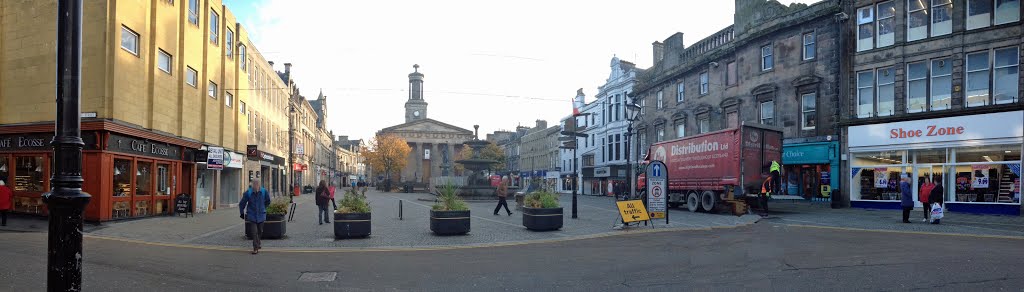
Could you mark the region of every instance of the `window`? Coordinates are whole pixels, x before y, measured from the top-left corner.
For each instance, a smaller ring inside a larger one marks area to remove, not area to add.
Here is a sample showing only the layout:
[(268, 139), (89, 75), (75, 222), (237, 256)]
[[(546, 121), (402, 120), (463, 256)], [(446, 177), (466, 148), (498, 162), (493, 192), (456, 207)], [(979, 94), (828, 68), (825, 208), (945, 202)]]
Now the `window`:
[(615, 120), (618, 121), (622, 119), (622, 112), (623, 102), (622, 95), (620, 94), (616, 94), (615, 97), (614, 105), (615, 115)]
[(655, 128), (656, 134), (656, 142), (666, 141), (665, 140), (665, 131), (664, 126), (662, 123), (661, 125), (657, 125)]
[(682, 83), (677, 84), (677, 103), (682, 103), (684, 100), (684, 90), (685, 88), (684, 83), (680, 82)]
[(212, 98), (217, 99), (219, 91), (218, 89), (218, 85), (212, 81), (209, 81), (208, 90), (208, 95)]
[(876, 5), (878, 14), (877, 27), (877, 47), (886, 47), (894, 44), (895, 36), (895, 5), (894, 1), (887, 1)]
[(737, 74), (737, 70), (736, 63), (734, 62), (731, 62), (727, 63), (727, 72), (726, 81), (727, 85), (735, 85), (737, 82), (738, 77)]
[(929, 5), (920, 0), (907, 0), (907, 41), (912, 41), (926, 38), (928, 34), (928, 25), (930, 21), (928, 11)]
[(703, 94), (707, 94), (709, 91), (709, 86), (708, 82), (709, 82), (708, 78), (708, 74), (707, 72), (703, 72), (699, 74), (700, 88), (700, 93)]
[(152, 195), (152, 191), (151, 166), (152, 166), (150, 162), (142, 161), (137, 161), (136, 166), (136, 179), (135, 196), (147, 196)]
[(239, 61), (239, 67), (243, 72), (247, 72), (246, 51), (246, 46), (240, 44), (238, 47)]
[(874, 113), (874, 75), (872, 71), (866, 71), (857, 73), (857, 87), (858, 88), (857, 95), (857, 117), (860, 118), (872, 117)]
[(621, 135), (616, 133), (615, 138), (615, 160), (621, 160), (622, 154), (622, 144)]
[(677, 121), (676, 128), (676, 138), (680, 138), (685, 137), (685, 122), (683, 121)]
[(234, 45), (233, 46), (234, 40), (234, 34), (232, 30), (226, 28), (225, 33), (225, 45), (226, 55), (228, 59), (233, 59), (234, 57), (234, 49), (233, 51)]
[(158, 49), (158, 60), (157, 65), (160, 70), (170, 74), (172, 66), (172, 59), (171, 55), (161, 49)]
[(948, 58), (931, 61), (931, 89), (929, 105), (929, 110), (943, 110), (951, 108), (952, 74), (951, 64)]
[(243, 101), (239, 101), (239, 106), (240, 114), (245, 115), (246, 113), (246, 103)]
[(187, 66), (186, 79), (186, 83), (194, 88), (197, 87), (197, 74), (198, 74), (196, 70), (189, 66)]
[(233, 94), (232, 94), (229, 92), (225, 92), (225, 105), (230, 108), (231, 107), (233, 107)]
[(907, 64), (907, 113), (914, 113), (926, 111), (927, 93), (927, 87), (928, 75), (927, 62), (919, 62), (915, 63)]
[(770, 100), (768, 101), (764, 101), (760, 103), (760, 115), (759, 119), (761, 124), (770, 125), (774, 125), (774, 101)]
[(998, 49), (994, 51), (994, 70), (993, 75), (994, 87), (993, 92), (994, 104), (1016, 103), (1018, 100), (1018, 85), (1019, 51), (1017, 47)]
[(703, 117), (698, 119), (698, 125), (700, 134), (701, 133), (706, 133), (710, 131), (709, 118), (707, 117)]
[(663, 91), (659, 91), (657, 94), (657, 101), (656, 106), (658, 109), (662, 109), (663, 107)]
[(997, 25), (1013, 22), (1020, 21), (1020, 0), (995, 0), (995, 7), (994, 24)]
[(761, 70), (764, 71), (771, 70), (773, 67), (773, 59), (772, 57), (773, 53), (771, 45), (761, 46)]
[(812, 32), (803, 34), (803, 60), (810, 60), (816, 58), (816, 38), (815, 33)]
[(987, 105), (989, 98), (989, 55), (987, 51), (978, 53), (968, 54), (966, 58), (967, 63), (966, 68), (966, 88), (965, 90), (967, 107)]
[(874, 22), (873, 7), (870, 6), (857, 9), (857, 22), (858, 26), (857, 37), (857, 51), (865, 51), (873, 48), (874, 42)]
[(210, 12), (210, 19), (209, 23), (210, 27), (210, 42), (215, 45), (219, 45), (219, 15), (216, 11), (212, 10)]
[(613, 139), (613, 135), (608, 135), (606, 142), (607, 144), (607, 149), (606, 156), (607, 154), (605, 161), (609, 161), (613, 160), (614, 154), (614, 150), (615, 144), (614, 146), (615, 141)]
[(13, 185), (13, 190), (17, 192), (42, 192), (46, 191), (44, 183), (44, 175), (49, 173), (45, 165), (43, 156), (30, 155), (32, 156), (15, 156), (16, 165), (7, 166), (14, 169), (14, 181), (9, 185)]
[(975, 29), (989, 26), (991, 21), (993, 6), (993, 0), (967, 0), (967, 6), (966, 29)]
[(189, 0), (188, 13), (188, 21), (192, 24), (198, 26), (198, 14), (199, 0)]
[(139, 35), (130, 29), (122, 25), (121, 38), (121, 48), (137, 56), (139, 55), (138, 45), (139, 43)]
[(807, 130), (814, 129), (816, 125), (816, 93), (806, 93), (801, 96), (801, 110), (802, 124), (801, 129)]
[(952, 19), (953, 7), (952, 0), (931, 0), (932, 8), (932, 18), (931, 37), (949, 34), (952, 30)]
[(895, 76), (893, 67), (878, 69), (877, 76), (877, 85), (878, 89), (877, 96), (877, 116), (889, 116), (893, 114), (895, 110), (894, 106), (895, 94)]
[(640, 99), (640, 107), (641, 115), (645, 114), (646, 110), (646, 99)]

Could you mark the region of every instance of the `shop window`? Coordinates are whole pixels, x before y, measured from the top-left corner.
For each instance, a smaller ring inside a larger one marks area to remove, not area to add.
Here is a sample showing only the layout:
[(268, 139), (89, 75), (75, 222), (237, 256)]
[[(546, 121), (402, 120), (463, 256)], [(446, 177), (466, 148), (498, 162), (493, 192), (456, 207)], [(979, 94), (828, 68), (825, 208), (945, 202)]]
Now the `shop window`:
[(927, 62), (919, 62), (915, 63), (907, 64), (907, 100), (906, 104), (908, 113), (924, 112), (927, 99), (927, 79), (928, 75), (927, 68)]
[(158, 195), (165, 196), (171, 195), (170, 178), (170, 169), (169, 165), (165, 164), (157, 164), (157, 191)]
[(851, 186), (851, 198), (862, 200), (900, 200), (899, 180), (902, 173), (910, 173), (912, 168), (904, 164), (906, 151), (884, 151), (877, 152), (853, 153), (851, 163), (853, 176)]
[(41, 192), (45, 191), (44, 186), (44, 164), (42, 156), (16, 156), (16, 163), (17, 167), (15, 171), (14, 188), (12, 189), (16, 192)]
[(1020, 203), (1020, 193), (1014, 189), (1020, 178), (1021, 158), (1020, 154), (1021, 144), (1011, 144), (1007, 145), (993, 145), (955, 148), (956, 163), (951, 169), (952, 182), (954, 195), (951, 201), (959, 202)]
[(10, 169), (14, 166), (9, 166), (10, 162), (8, 156), (0, 156), (0, 178), (9, 188), (12, 181), (9, 180), (10, 173)]
[(113, 173), (114, 171), (113, 182), (114, 188), (113, 197), (129, 197), (131, 194), (131, 161), (126, 159), (115, 159)]
[(931, 0), (932, 8), (932, 25), (930, 34), (932, 37), (944, 35), (948, 34), (952, 32), (952, 21), (953, 7), (952, 0)]
[(135, 196), (149, 196), (153, 194), (152, 189), (153, 185), (152, 180), (152, 166), (151, 162), (138, 161), (136, 165), (136, 181)]
[(943, 110), (951, 108), (952, 74), (952, 66), (948, 58), (944, 58), (931, 61), (931, 79), (929, 107), (930, 110)]

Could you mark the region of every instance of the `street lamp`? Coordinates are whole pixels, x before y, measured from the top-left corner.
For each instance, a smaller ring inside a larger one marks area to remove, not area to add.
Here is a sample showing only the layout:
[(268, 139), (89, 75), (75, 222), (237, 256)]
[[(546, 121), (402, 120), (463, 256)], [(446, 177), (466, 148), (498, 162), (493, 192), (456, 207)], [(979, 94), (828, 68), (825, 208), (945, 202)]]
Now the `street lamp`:
[(56, 78), (56, 103), (55, 134), (52, 141), (54, 168), (51, 177), (52, 190), (42, 195), (49, 211), (47, 254), (47, 291), (80, 291), (82, 276), (83, 210), (92, 197), (82, 191), (83, 180), (82, 173), (82, 150), (85, 144), (81, 138), (80, 94), (81, 76), (81, 48), (83, 5), (83, 0), (60, 0), (57, 7)]
[[(630, 188), (629, 194), (631, 199), (636, 197), (636, 185), (634, 172), (634, 168), (632, 162), (630, 149), (632, 132), (633, 132), (633, 124), (640, 119), (641, 106), (637, 105), (635, 100), (633, 100), (625, 106), (625, 114), (628, 122), (627, 131), (625, 134), (626, 138), (626, 149), (628, 173), (628, 185)], [(640, 143), (638, 143), (637, 148), (640, 148)]]
[(289, 114), (288, 118), (289, 124), (289, 128), (288, 132), (289, 136), (288, 146), (289, 144), (288, 155), (288, 178), (289, 182), (287, 185), (291, 188), (290, 190), (286, 189), (285, 191), (289, 193), (289, 202), (293, 204), (295, 194), (294, 189), (299, 186), (297, 184), (293, 185), (295, 180), (295, 168), (293, 155), (294, 132), (295, 128), (293, 124), (293, 116), (296, 111), (289, 97), (289, 103), (288, 107)]

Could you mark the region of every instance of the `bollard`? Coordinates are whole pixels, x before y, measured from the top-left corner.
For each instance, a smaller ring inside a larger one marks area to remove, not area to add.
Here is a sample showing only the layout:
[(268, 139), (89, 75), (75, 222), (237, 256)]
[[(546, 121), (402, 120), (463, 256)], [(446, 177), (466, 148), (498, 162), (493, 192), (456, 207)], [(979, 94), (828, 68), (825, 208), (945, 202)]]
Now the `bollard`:
[(403, 220), (403, 200), (399, 200), (399, 219), (402, 220)]

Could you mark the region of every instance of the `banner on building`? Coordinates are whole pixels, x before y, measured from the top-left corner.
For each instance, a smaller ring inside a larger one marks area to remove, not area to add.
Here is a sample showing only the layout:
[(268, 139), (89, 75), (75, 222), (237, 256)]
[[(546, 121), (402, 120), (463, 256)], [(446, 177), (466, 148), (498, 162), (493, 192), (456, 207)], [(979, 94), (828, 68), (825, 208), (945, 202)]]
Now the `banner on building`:
[(207, 147), (208, 152), (207, 159), (207, 169), (220, 170), (224, 168), (224, 152), (223, 148), (219, 147), (215, 147), (209, 146), (211, 147)]

